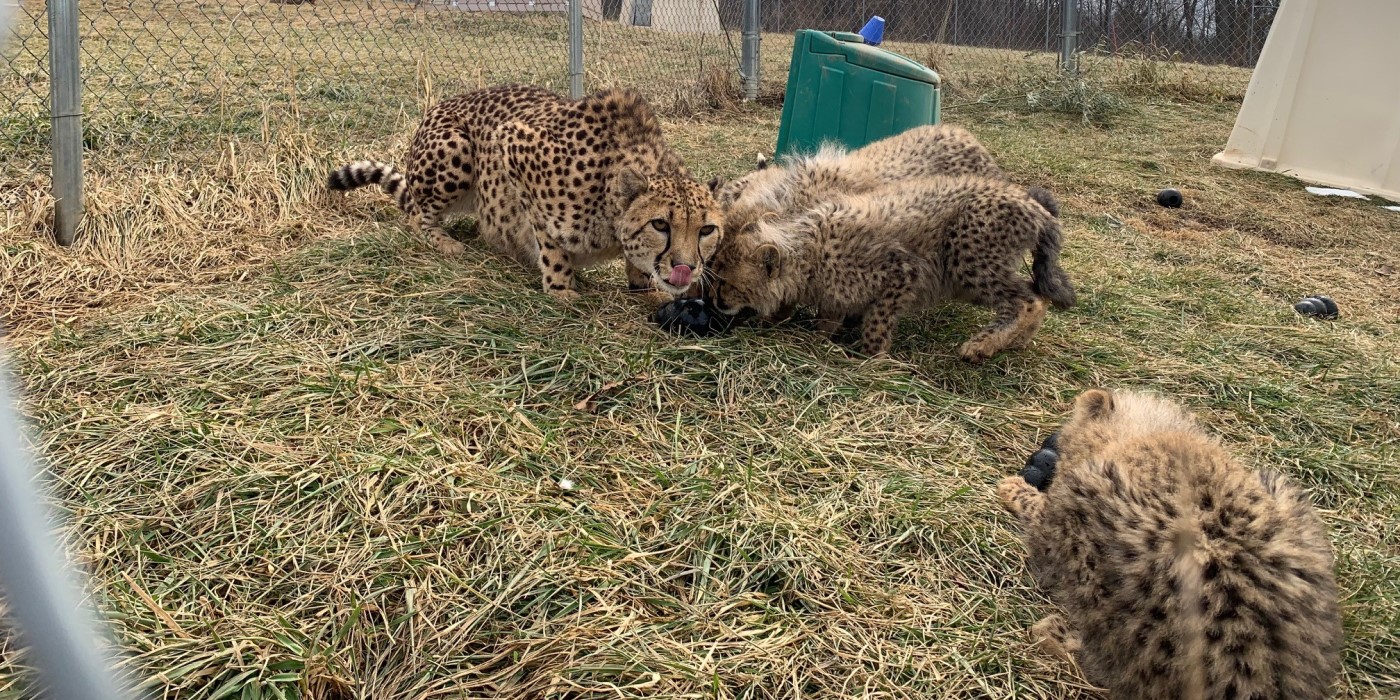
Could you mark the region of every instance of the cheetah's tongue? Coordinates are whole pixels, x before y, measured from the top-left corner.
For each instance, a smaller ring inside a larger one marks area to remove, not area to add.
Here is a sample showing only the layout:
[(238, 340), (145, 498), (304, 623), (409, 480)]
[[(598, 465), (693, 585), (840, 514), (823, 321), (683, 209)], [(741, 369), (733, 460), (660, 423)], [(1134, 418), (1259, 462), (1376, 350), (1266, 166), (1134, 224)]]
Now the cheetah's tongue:
[(689, 285), (691, 281), (692, 270), (689, 266), (683, 265), (677, 265), (672, 268), (668, 281), (672, 285), (678, 287), (685, 287)]

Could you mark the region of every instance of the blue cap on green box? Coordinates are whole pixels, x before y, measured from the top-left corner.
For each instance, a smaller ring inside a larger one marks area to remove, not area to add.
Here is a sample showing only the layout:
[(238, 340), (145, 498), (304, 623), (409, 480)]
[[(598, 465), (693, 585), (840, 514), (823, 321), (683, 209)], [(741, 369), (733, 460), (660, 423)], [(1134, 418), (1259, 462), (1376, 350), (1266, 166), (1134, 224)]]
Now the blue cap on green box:
[(873, 16), (864, 26), (859, 32), (860, 35), (868, 45), (877, 46), (882, 43), (885, 24), (885, 20), (879, 16)]

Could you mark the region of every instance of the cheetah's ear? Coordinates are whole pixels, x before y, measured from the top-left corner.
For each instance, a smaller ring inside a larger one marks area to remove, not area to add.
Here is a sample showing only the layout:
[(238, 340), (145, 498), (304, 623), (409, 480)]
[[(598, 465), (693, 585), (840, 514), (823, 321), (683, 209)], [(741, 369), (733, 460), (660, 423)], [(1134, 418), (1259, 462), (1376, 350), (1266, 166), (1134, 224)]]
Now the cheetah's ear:
[(616, 185), (619, 197), (625, 202), (631, 202), (649, 190), (651, 185), (647, 177), (633, 167), (625, 167), (619, 172)]
[(781, 271), (782, 261), (782, 256), (776, 245), (769, 243), (765, 243), (756, 249), (755, 254), (757, 258), (763, 266), (766, 274), (769, 279), (774, 278)]
[(1277, 495), (1280, 491), (1288, 489), (1288, 484), (1286, 478), (1280, 473), (1272, 469), (1261, 469), (1258, 474), (1259, 479), (1261, 484), (1268, 493)]
[(755, 166), (756, 170), (765, 170), (768, 166), (769, 162), (766, 156), (761, 152), (757, 154)]
[(725, 179), (718, 175), (715, 175), (708, 183), (708, 187), (712, 195), (717, 195), (726, 183)]
[(1088, 420), (1104, 420), (1114, 412), (1114, 400), (1111, 392), (1103, 389), (1093, 389), (1082, 393), (1075, 401), (1075, 413), (1077, 417)]

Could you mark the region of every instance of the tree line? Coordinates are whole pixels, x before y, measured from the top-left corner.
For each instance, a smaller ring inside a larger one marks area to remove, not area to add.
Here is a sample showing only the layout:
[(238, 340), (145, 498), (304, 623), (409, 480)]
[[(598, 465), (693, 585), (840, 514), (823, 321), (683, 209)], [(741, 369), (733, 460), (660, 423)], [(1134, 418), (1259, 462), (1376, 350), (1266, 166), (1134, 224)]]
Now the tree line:
[[(887, 21), (886, 39), (1032, 51), (1058, 51), (1063, 0), (760, 0), (760, 19), (762, 31), (788, 33), (802, 28), (855, 31), (871, 16), (880, 15)], [(1185, 61), (1253, 66), (1272, 23), (1279, 0), (1079, 0), (1080, 49), (1116, 52), (1128, 49), (1178, 56)], [(740, 29), (744, 0), (715, 0), (725, 26)]]

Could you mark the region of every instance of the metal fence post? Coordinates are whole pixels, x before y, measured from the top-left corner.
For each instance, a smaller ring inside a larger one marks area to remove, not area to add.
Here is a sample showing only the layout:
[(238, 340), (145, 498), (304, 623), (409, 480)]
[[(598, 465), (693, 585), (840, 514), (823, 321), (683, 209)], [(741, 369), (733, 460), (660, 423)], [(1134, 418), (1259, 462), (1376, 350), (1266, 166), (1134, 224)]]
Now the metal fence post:
[(10, 16), (13, 10), (18, 8), (18, 3), (14, 0), (8, 0), (5, 2), (0, 2), (0, 49), (5, 43), (5, 38), (10, 34)]
[(742, 47), (741, 72), (743, 95), (744, 100), (757, 100), (759, 92), (760, 23), (760, 0), (745, 0), (742, 21)]
[(584, 93), (583, 31), (583, 15), (582, 0), (568, 0), (569, 21), (569, 89), (571, 98), (576, 99), (582, 98)]
[(1078, 0), (1062, 0), (1062, 25), (1060, 39), (1060, 67), (1068, 73), (1077, 74), (1078, 70), (1078, 39), (1080, 31), (1078, 5)]
[(77, 225), (83, 213), (83, 195), (81, 103), (79, 59), (78, 0), (49, 0), (48, 4), (52, 171), (52, 186), (56, 201), (54, 220), (55, 239), (59, 245), (68, 246), (74, 242)]
[[(124, 700), (133, 696), (113, 676), (108, 666), (113, 659), (100, 649), (97, 640), (107, 634), (90, 608), (82, 603), (81, 588), (61, 555), (62, 545), (53, 538), (54, 515), (35, 481), (36, 472), (25, 449), (18, 416), (13, 412), (6, 371), (0, 369), (0, 562), (0, 584), (4, 585), (9, 611), (20, 628), (19, 642), (28, 648), (42, 684), (54, 699)], [(8, 29), (0, 23), (0, 33)]]
[[(100, 629), (93, 614), (81, 606), (77, 582), (72, 579), (59, 553), (62, 547), (51, 539), (52, 516), (34, 482), (35, 472), (24, 449), (18, 417), (14, 414), (4, 368), (0, 368), (0, 502), (0, 558), (6, 565), (0, 568), (0, 583), (5, 588), (10, 613), (18, 624), (21, 644), (27, 645), (42, 679), (54, 698), (91, 698), (95, 700), (114, 700), (124, 697), (105, 665), (102, 653), (94, 642)], [(9, 0), (0, 0), (0, 49), (10, 35), (10, 13), (13, 8)], [(70, 7), (76, 0), (69, 0), (74, 53), (76, 57), (76, 8)], [(52, 13), (50, 36), (54, 36)]]

